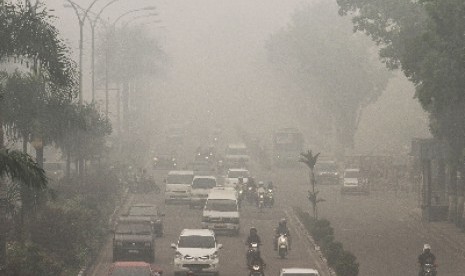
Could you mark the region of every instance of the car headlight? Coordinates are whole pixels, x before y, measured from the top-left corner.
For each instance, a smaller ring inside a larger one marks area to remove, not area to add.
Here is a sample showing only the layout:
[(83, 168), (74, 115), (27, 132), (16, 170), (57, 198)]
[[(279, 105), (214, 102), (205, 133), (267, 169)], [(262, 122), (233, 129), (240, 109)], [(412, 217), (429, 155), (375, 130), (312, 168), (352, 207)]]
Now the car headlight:
[(145, 242), (144, 245), (146, 247), (151, 247), (152, 243), (150, 242)]
[(153, 159), (154, 161), (158, 161), (158, 158), (154, 157)]
[(206, 255), (207, 256), (202, 256), (198, 258), (202, 260), (206, 260), (210, 259), (210, 256)]
[(184, 259), (190, 260), (195, 258), (189, 255), (185, 255), (187, 256), (184, 256)]

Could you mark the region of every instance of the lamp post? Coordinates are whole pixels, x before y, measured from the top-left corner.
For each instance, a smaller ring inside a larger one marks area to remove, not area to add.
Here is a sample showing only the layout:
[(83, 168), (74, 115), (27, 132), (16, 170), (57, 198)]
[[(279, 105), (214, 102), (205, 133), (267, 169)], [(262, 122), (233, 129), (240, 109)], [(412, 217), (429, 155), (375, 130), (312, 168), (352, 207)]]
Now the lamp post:
[(71, 6), (74, 10), (78, 19), (79, 23), (79, 77), (79, 105), (82, 105), (83, 96), (82, 79), (82, 71), (83, 49), (83, 29), (85, 21), (87, 17), (87, 15), (91, 9), (98, 0), (93, 0), (93, 2), (89, 5), (87, 9), (84, 10), (84, 14), (81, 16), (78, 9), (78, 5), (71, 0), (65, 0), (70, 3)]
[[(105, 55), (105, 113), (107, 118), (108, 118), (109, 106), (109, 88), (108, 65), (109, 47), (108, 42), (109, 44), (109, 33), (110, 31), (114, 31), (116, 24), (124, 17), (128, 15), (136, 12), (147, 11), (151, 11), (156, 9), (156, 7), (154, 6), (149, 6), (139, 9), (134, 9), (123, 13), (119, 16), (110, 24), (109, 25), (109, 31), (108, 28), (106, 32), (107, 34), (106, 44)], [(119, 122), (119, 103), (117, 106), (118, 120)], [(118, 95), (120, 93), (118, 88)], [(118, 104), (119, 102), (119, 96), (118, 98)]]
[[(94, 16), (93, 20), (92, 20), (87, 16), (89, 15), (83, 15), (86, 16), (89, 22), (91, 29), (91, 38), (92, 36), (91, 43), (91, 77), (92, 99), (92, 103), (96, 102), (95, 101), (95, 28), (100, 17), (104, 10), (111, 5), (116, 2), (121, 1), (119, 0), (112, 0), (102, 7), (98, 13)], [(85, 9), (78, 5), (79, 4), (74, 3), (75, 7), (79, 8), (80, 10), (85, 11)]]

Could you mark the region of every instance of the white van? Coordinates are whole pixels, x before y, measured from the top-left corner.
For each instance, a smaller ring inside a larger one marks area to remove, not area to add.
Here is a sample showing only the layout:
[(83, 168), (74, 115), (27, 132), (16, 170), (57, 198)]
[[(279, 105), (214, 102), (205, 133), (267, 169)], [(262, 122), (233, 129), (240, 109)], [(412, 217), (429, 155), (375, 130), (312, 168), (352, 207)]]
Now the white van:
[(207, 199), (208, 195), (212, 188), (216, 187), (217, 185), (216, 177), (212, 176), (195, 176), (192, 183), (190, 202), (190, 207), (193, 208), (197, 206), (203, 207), (204, 206)]
[(224, 187), (218, 187), (211, 190), (209, 194), (203, 210), (202, 228), (210, 229), (216, 232), (228, 232), (231, 234), (238, 235), (240, 228), (240, 221), (238, 203), (235, 190)]
[(194, 177), (194, 171), (170, 171), (165, 181), (166, 186), (165, 189), (165, 203), (175, 202), (176, 201), (189, 203), (190, 199), (190, 195), (192, 182)]

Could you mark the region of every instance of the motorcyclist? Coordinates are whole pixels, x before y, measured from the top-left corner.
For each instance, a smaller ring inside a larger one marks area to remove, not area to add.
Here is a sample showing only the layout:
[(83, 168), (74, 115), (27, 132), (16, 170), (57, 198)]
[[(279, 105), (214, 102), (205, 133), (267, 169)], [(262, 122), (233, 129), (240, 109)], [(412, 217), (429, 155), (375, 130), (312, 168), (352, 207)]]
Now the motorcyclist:
[(261, 240), (258, 234), (258, 232), (256, 228), (255, 227), (251, 227), (250, 230), (249, 235), (246, 242), (246, 246), (247, 244), (248, 246), (253, 243), (258, 243), (256, 244), (261, 245)]
[(436, 259), (435, 255), (431, 252), (431, 246), (428, 244), (424, 244), (423, 249), (423, 253), (418, 256), (418, 260), (420, 267), (420, 269), (419, 276), (423, 276), (424, 271), (423, 271), (425, 264), (430, 264), (435, 265), (435, 261)]
[(274, 186), (272, 181), (269, 181), (267, 184), (267, 190), (272, 190), (273, 191), (274, 190)]
[(291, 250), (291, 237), (290, 232), (287, 226), (287, 222), (286, 218), (283, 218), (279, 221), (278, 226), (275, 230), (274, 249), (275, 250), (277, 250), (279, 236), (284, 234), (285, 235), (288, 237), (288, 249)]
[(257, 265), (261, 268), (260, 271), (262, 272), (262, 276), (263, 274), (264, 276), (263, 271), (264, 270), (266, 265), (264, 261), (261, 256), (260, 251), (256, 251), (252, 254), (251, 259), (251, 261), (249, 267), (250, 270), (253, 266)]
[(256, 203), (258, 207), (260, 196), (264, 197), (263, 198), (264, 201), (265, 192), (266, 192), (264, 185), (264, 182), (259, 180), (258, 185), (256, 192)]

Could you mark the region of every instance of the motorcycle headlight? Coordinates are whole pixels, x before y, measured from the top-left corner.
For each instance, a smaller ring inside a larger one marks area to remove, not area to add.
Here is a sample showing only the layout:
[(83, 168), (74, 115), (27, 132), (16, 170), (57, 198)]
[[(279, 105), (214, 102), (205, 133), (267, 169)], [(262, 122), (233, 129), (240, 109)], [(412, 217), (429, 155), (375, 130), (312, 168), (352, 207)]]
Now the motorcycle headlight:
[(260, 195), (260, 197), (262, 200), (264, 196), (262, 195)]
[(158, 161), (158, 158), (154, 157), (153, 159), (154, 161)]
[(260, 266), (258, 265), (253, 265), (253, 270), (257, 270), (256, 271), (260, 269)]

